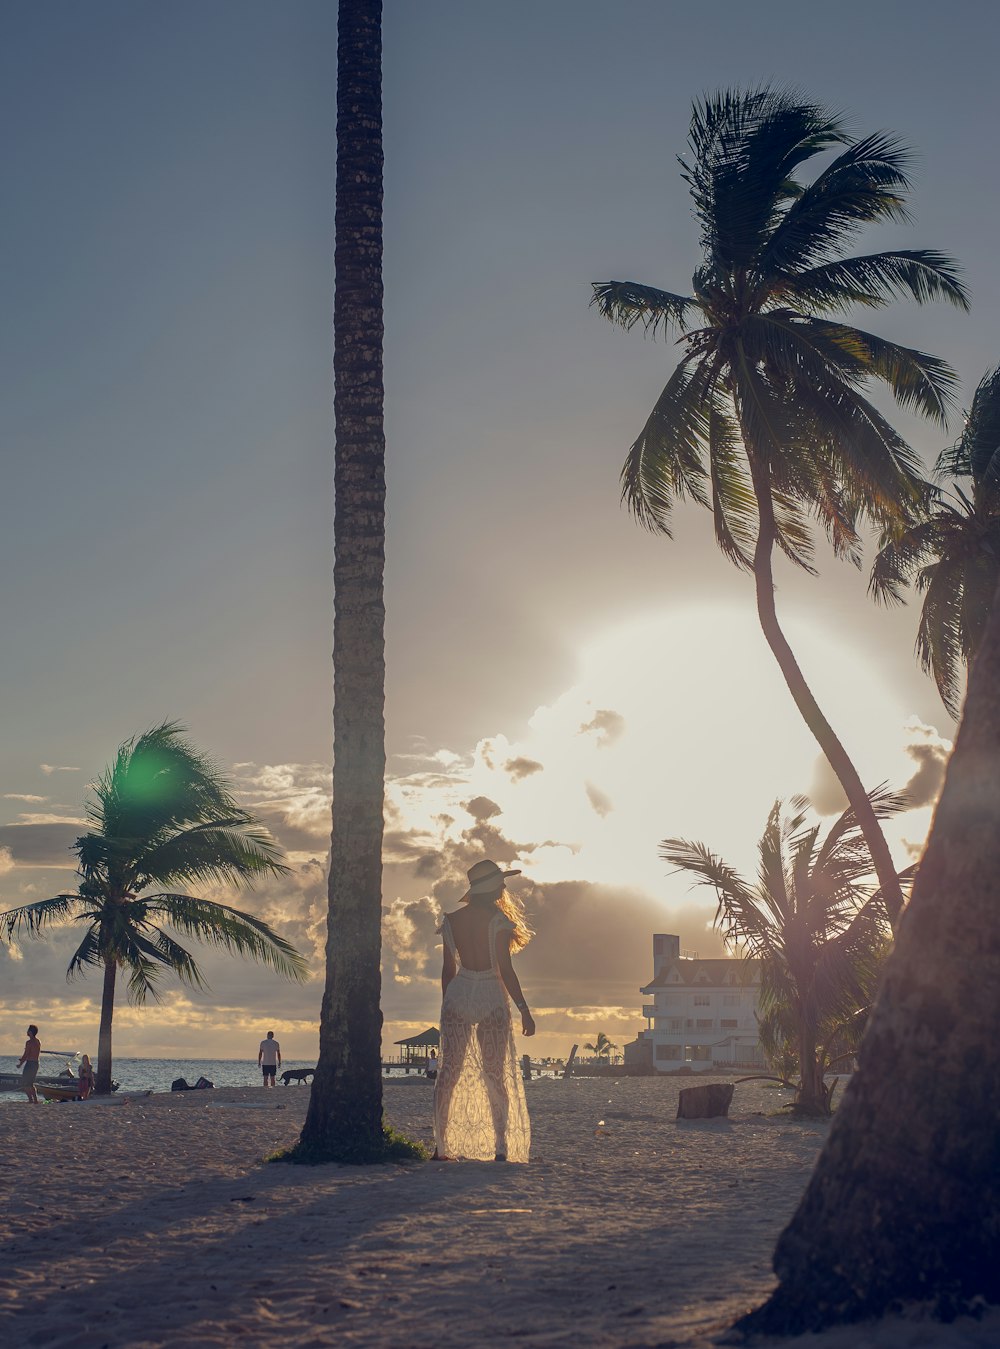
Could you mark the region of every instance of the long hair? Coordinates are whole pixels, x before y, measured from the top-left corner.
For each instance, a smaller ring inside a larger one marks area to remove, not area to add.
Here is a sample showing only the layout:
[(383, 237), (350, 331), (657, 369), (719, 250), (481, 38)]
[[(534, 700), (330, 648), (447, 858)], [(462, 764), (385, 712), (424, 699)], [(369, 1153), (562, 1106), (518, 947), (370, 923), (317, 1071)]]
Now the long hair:
[(503, 887), (498, 896), (479, 895), (475, 896), (467, 895), (463, 897), (464, 901), (484, 907), (496, 907), (513, 925), (514, 930), (511, 938), (510, 949), (511, 954), (516, 954), (525, 948), (535, 933), (528, 923), (523, 903), (518, 896)]

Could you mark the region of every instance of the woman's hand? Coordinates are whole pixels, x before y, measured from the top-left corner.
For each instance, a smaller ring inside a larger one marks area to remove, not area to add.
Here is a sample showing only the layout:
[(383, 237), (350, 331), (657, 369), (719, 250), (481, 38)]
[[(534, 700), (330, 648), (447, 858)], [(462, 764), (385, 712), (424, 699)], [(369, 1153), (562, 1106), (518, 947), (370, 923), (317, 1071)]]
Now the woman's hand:
[(522, 1012), (522, 1033), (526, 1036), (531, 1036), (535, 1034), (535, 1022), (529, 1010), (526, 1007)]

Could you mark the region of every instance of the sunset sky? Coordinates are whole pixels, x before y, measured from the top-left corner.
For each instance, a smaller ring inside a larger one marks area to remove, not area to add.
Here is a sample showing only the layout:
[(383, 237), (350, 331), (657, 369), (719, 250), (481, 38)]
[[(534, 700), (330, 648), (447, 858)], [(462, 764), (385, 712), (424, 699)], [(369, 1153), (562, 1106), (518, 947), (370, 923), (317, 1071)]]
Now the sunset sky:
[[(618, 503), (618, 470), (675, 360), (670, 346), (614, 330), (589, 309), (590, 281), (630, 278), (684, 292), (697, 259), (697, 234), (678, 167), (692, 99), (719, 86), (774, 81), (845, 112), (859, 134), (888, 127), (916, 149), (911, 224), (879, 229), (873, 245), (943, 248), (964, 266), (973, 312), (901, 304), (864, 320), (879, 333), (946, 357), (960, 372), (964, 401), (999, 355), (998, 179), (982, 147), (994, 128), (999, 13), (971, 0), (950, 4), (943, 38), (939, 7), (912, 0), (818, 8), (767, 0), (757, 5), (538, 0), (387, 0), (384, 18), (388, 741), (384, 996), (387, 1042), (437, 1021), (438, 912), (459, 897), (464, 870), (483, 854), (516, 866), (537, 937), (520, 962), (540, 1028), (534, 1052), (557, 1055), (605, 1030), (618, 1044), (636, 1034), (654, 930), (680, 933), (684, 949), (715, 955), (711, 901), (657, 860), (665, 835), (697, 837), (748, 871), (771, 802), (806, 790), (830, 819), (842, 806), (757, 631), (750, 583), (719, 556), (705, 511), (681, 512), (673, 542), (643, 534)], [(243, 964), (206, 956), (211, 994), (170, 991), (164, 1005), (116, 1015), (119, 1054), (254, 1058), (262, 1031), (274, 1027), (289, 1057), (313, 1056), (320, 996), (331, 744), (332, 297), (336, 4), (97, 0), (6, 9), (0, 54), (4, 164), (0, 544), (4, 579), (0, 794), (0, 909), (69, 889), (86, 785), (129, 735), (174, 717), (221, 763), (289, 852), (293, 875), (252, 895), (215, 894), (266, 915), (310, 956), (318, 977), (299, 988)], [(805, 669), (868, 783), (909, 784), (915, 806), (890, 827), (899, 864), (918, 855), (955, 727), (912, 657), (917, 608), (876, 609), (861, 574), (823, 554), (818, 579), (779, 568), (779, 608)], [(96, 1048), (99, 982), (64, 983), (72, 933), (0, 952), (0, 1053), (19, 1052), (27, 1019), (58, 1047)], [(958, 407), (949, 432), (892, 414), (930, 464), (961, 423)]]

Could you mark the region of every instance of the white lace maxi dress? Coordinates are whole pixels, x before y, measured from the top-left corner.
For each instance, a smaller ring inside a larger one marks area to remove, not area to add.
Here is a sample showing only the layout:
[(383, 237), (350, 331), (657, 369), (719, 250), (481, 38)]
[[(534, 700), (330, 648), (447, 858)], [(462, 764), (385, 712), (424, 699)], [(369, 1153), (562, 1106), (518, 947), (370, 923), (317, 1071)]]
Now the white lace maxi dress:
[(458, 967), (445, 992), (441, 1011), (441, 1049), (434, 1101), (435, 1143), (440, 1156), (484, 1160), (505, 1157), (510, 1162), (528, 1162), (530, 1145), (530, 1126), (522, 1079), (518, 1069), (510, 1000), (499, 973), (496, 951), (497, 934), (513, 930), (513, 924), (499, 912), (490, 922), (489, 939), (492, 967), (482, 971), (462, 969), (447, 915), (441, 931)]

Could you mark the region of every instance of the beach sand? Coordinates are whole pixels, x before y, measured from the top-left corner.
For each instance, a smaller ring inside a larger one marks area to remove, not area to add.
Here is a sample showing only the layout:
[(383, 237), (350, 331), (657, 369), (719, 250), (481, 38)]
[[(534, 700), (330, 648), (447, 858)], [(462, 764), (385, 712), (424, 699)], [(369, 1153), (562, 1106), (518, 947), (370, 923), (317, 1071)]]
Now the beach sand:
[[(37, 1346), (286, 1345), (302, 1349), (337, 1344), (415, 1349), (484, 1345), (649, 1347), (710, 1345), (734, 1317), (762, 1300), (773, 1282), (769, 1261), (776, 1237), (795, 1208), (828, 1127), (767, 1116), (785, 1097), (754, 1084), (739, 1086), (730, 1119), (675, 1123), (677, 1079), (538, 1080), (528, 1087), (534, 1146), (530, 1165), (448, 1163), (362, 1168), (265, 1166), (263, 1156), (296, 1140), (309, 1095), (306, 1088), (247, 1088), (139, 1098), (117, 1103), (0, 1108), (0, 1152), (6, 1184), (0, 1210), (0, 1340)], [(1000, 1344), (1000, 1317), (992, 1310), (984, 1320), (941, 1324), (901, 1318), (780, 1343), (819, 1349), (916, 1349)], [(430, 1143), (431, 1085), (417, 1079), (385, 1084), (387, 1117), (399, 1129)]]

